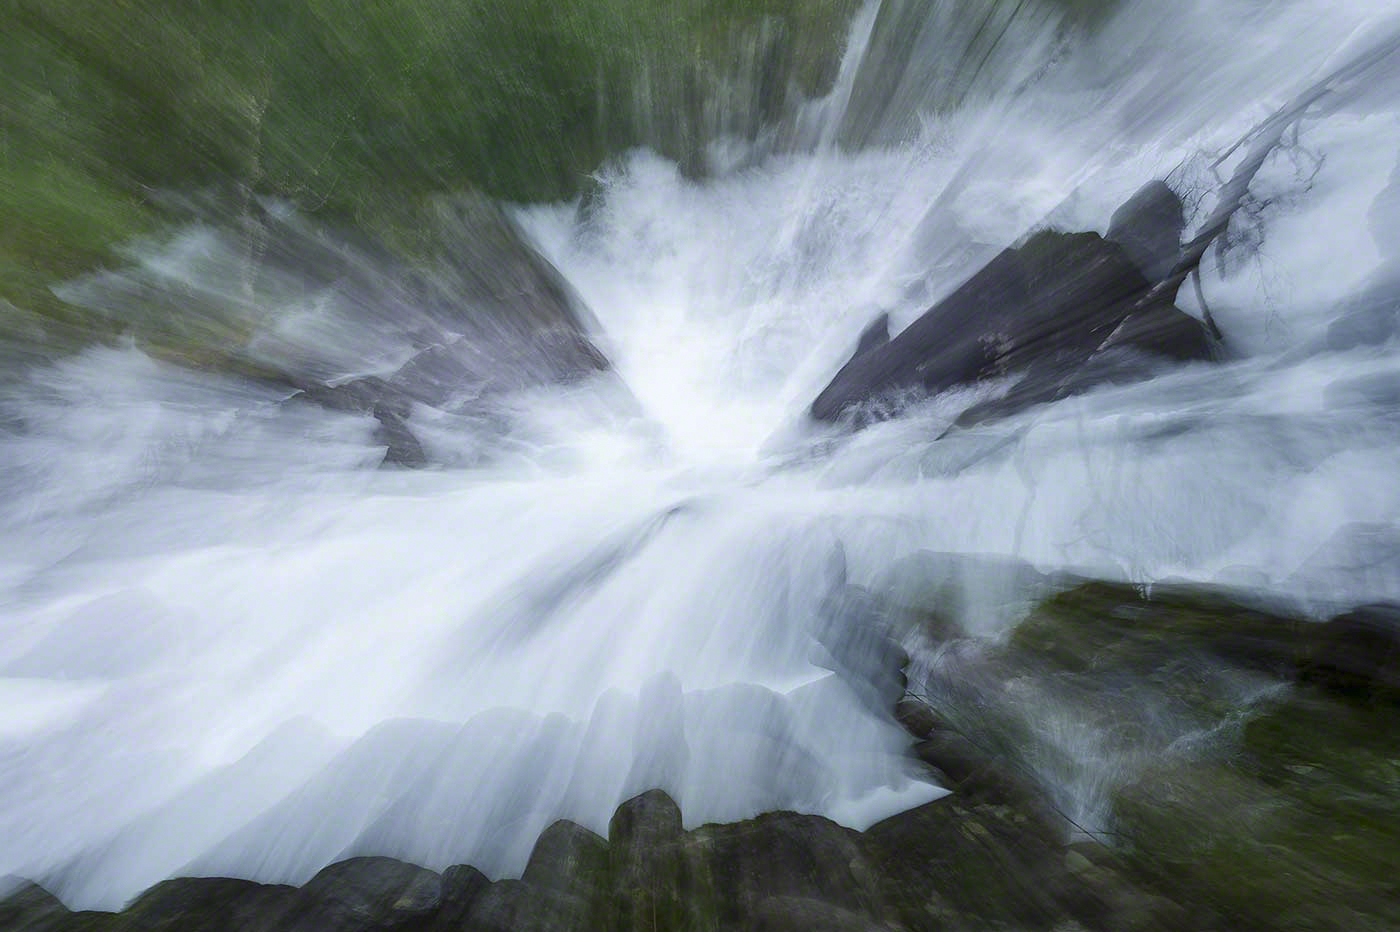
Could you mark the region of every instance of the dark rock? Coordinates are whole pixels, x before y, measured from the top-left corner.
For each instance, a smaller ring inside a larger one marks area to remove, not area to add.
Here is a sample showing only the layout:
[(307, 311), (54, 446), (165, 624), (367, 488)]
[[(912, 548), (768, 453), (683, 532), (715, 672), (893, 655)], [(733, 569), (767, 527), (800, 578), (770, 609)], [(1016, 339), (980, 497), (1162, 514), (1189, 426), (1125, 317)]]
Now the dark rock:
[(418, 297), (430, 315), (459, 340), (441, 340), (437, 342), (470, 350), (467, 360), (488, 370), (479, 373), (484, 382), (505, 389), (569, 380), (585, 373), (607, 368), (606, 359), (583, 334), (593, 320), (558, 270), (527, 243), (518, 227), (494, 201), (478, 195), (447, 197), (434, 204), (415, 244), (408, 250), (423, 275)]
[(1114, 796), (1114, 824), (1129, 870), (1146, 885), (1190, 912), (1176, 928), (1389, 930), (1400, 927), (1400, 902), (1393, 857), (1400, 844), (1400, 809), (1394, 789), (1394, 754), (1400, 739), (1392, 706), (1355, 702), (1309, 686), (1283, 692), (1255, 708), (1224, 753), (1178, 753), (1160, 756)]
[[(16, 932), (56, 932), (65, 928), (72, 914), (58, 899), (36, 884), (23, 882), (20, 886), (0, 901), (0, 929)], [(6, 877), (0, 884), (8, 883), (10, 879)]]
[(1362, 606), (1334, 618), (1320, 627), (1314, 636), (1314, 647), (1310, 657), (1302, 664), (1302, 679), (1332, 691), (1367, 698), (1400, 699), (1400, 606), (1391, 602)]
[(296, 890), (289, 886), (257, 884), (249, 881), (225, 878), (181, 878), (157, 884), (134, 901), (122, 912), (122, 922), (148, 932), (240, 932), (247, 929), (277, 927), (294, 905)]
[(1181, 199), (1164, 181), (1154, 180), (1141, 188), (1113, 214), (1106, 238), (1121, 245), (1128, 256), (1152, 283), (1168, 278), (1178, 257), (1181, 237), (1186, 223)]
[(1241, 668), (1290, 677), (1308, 648), (1309, 623), (1241, 600), (1229, 591), (1194, 585), (1157, 585), (1149, 595), (1129, 584), (1088, 582), (1047, 599), (1011, 635), (1009, 646), (1042, 663), (1052, 663), (1062, 670), (1080, 672), (1109, 667), (1143, 674), (1186, 655), (1209, 656)]
[(559, 820), (550, 825), (538, 838), (521, 879), (532, 888), (571, 895), (586, 895), (595, 889), (606, 872), (608, 860), (608, 843), (594, 832), (568, 820)]
[(612, 912), (618, 929), (638, 931), (653, 928), (685, 928), (696, 909), (692, 869), (682, 826), (680, 809), (670, 797), (660, 790), (651, 790), (623, 803), (614, 814), (609, 829), (613, 890)]
[(406, 424), (414, 402), (413, 396), (398, 387), (378, 377), (364, 377), (332, 386), (310, 382), (299, 383), (297, 393), (288, 399), (289, 403), (312, 403), (332, 411), (372, 415), (378, 422), (372, 439), (375, 444), (387, 447), (382, 463), (409, 468), (417, 468), (427, 464), (427, 458), (421, 445)]
[(986, 323), (1000, 319), (1006, 308), (1024, 305), (1029, 294), (1024, 271), (1014, 252), (1008, 249), (947, 298), (937, 304), (887, 344), (852, 358), (814, 400), (810, 411), (817, 420), (834, 421), (853, 406), (875, 399), (882, 393), (923, 386), (932, 391), (976, 379), (990, 364), (988, 348), (980, 338), (990, 329)]
[(387, 449), (382, 463), (407, 468), (420, 468), (427, 465), (428, 460), (421, 444), (410, 430), (401, 415), (377, 406), (373, 413), (379, 423), (372, 441), (377, 445), (384, 445)]
[(891, 391), (919, 388), (930, 393), (1027, 368), (1033, 363), (1057, 359), (1073, 361), (1087, 358), (1134, 309), (1135, 301), (1146, 293), (1149, 283), (1118, 247), (1094, 234), (1066, 234), (1047, 231), (1036, 235), (1020, 248), (1006, 250), (959, 288), (937, 304), (887, 344), (852, 359), (812, 403), (812, 415), (820, 420), (835, 420), (848, 409)]
[(477, 897), (464, 923), (457, 928), (464, 932), (590, 932), (601, 927), (590, 903), (580, 898), (547, 890), (539, 890), (522, 881), (504, 880), (492, 884)]
[(877, 316), (860, 334), (857, 345), (852, 358), (858, 357), (874, 349), (881, 347), (891, 341), (889, 313), (885, 312)]
[(965, 428), (1010, 416), (1039, 405), (1052, 403), (1102, 386), (1131, 384), (1150, 378), (1168, 364), (1216, 360), (1220, 351), (1212, 341), (1204, 324), (1171, 305), (1155, 304), (1130, 315), (1087, 357), (1060, 356), (1033, 362), (1018, 381), (1001, 396), (971, 406), (959, 415), (953, 426)]
[(442, 904), (437, 914), (428, 928), (429, 932), (456, 932), (464, 926), (467, 917), (477, 900), (491, 885), (489, 879), (476, 868), (466, 865), (456, 865), (446, 869), (441, 875)]
[(1156, 304), (1139, 312), (1129, 315), (1100, 348), (1100, 352), (1120, 347), (1124, 347), (1179, 362), (1207, 361), (1213, 358), (1213, 346), (1206, 327), (1202, 322), (1171, 305)]
[(946, 721), (928, 704), (916, 698), (905, 696), (896, 704), (894, 713), (896, 721), (913, 737), (921, 739), (927, 738), (936, 730), (948, 727)]
[(915, 755), (935, 767), (953, 781), (955, 786), (964, 785), (989, 769), (991, 764), (988, 754), (962, 735), (950, 730), (939, 730), (915, 746)]
[(350, 380), (333, 386), (310, 381), (298, 384), (298, 393), (288, 401), (310, 402), (330, 410), (348, 413), (372, 413), (378, 410), (406, 418), (411, 410), (413, 398), (383, 379), (376, 377), (364, 377)]
[(864, 833), (860, 843), (871, 859), (885, 900), (896, 909), (902, 922), (911, 929), (1046, 928), (1065, 918), (1066, 910), (1045, 890), (1045, 865), (1052, 864), (1060, 847), (1057, 842), (1031, 830), (1010, 806), (966, 803), (956, 794), (879, 822)]
[(437, 873), (390, 858), (362, 857), (340, 862), (324, 869), (296, 893), (285, 923), (285, 928), (310, 932), (351, 932), (355, 930), (396, 930), (423, 923), (434, 915), (442, 903), (442, 879)]
[(740, 927), (757, 916), (759, 903), (772, 896), (809, 898), (858, 913), (881, 916), (883, 909), (872, 868), (856, 841), (856, 834), (820, 817), (783, 812), (765, 814), (741, 823), (705, 826), (690, 834), (690, 858), (695, 877), (693, 903), (718, 928)]
[(1123, 858), (1099, 842), (1079, 842), (1068, 845), (1061, 853), (1062, 860), (1058, 865), (1052, 860), (1044, 872), (1046, 893), (1087, 928), (1124, 932), (1211, 927), (1209, 922), (1191, 916), (1186, 909), (1172, 900), (1145, 889), (1131, 877)]
[(885, 922), (879, 922), (864, 914), (843, 909), (819, 900), (797, 897), (775, 897), (764, 898), (758, 905), (750, 928), (755, 932), (891, 932), (896, 928)]
[(658, 789), (653, 789), (627, 800), (618, 807), (610, 821), (608, 843), (618, 849), (648, 848), (679, 841), (683, 833), (682, 815), (679, 807), (669, 795)]
[(858, 351), (814, 400), (810, 410), (816, 420), (833, 421), (849, 417), (857, 427), (872, 415), (861, 411), (882, 399), (917, 390), (934, 394), (954, 386), (1018, 372), (1026, 373), (1013, 394), (981, 408), (967, 423), (1000, 416), (1084, 390), (1110, 377), (1121, 378), (1129, 372), (1123, 360), (1097, 372), (1083, 368), (1099, 351), (1128, 349), (1169, 360), (1209, 359), (1212, 349), (1203, 325), (1176, 309), (1169, 294), (1143, 303), (1152, 283), (1165, 277), (1175, 259), (1184, 222), (1180, 201), (1163, 182), (1152, 182), (1115, 213), (1108, 240), (1091, 233), (1038, 232), (1017, 248), (1007, 249), (893, 339)]
[(949, 787), (972, 799), (987, 800), (1014, 805), (1048, 825), (1057, 822), (1043, 805), (1044, 794), (1031, 776), (1021, 771), (1012, 759), (981, 747), (960, 733), (948, 729), (936, 731), (915, 746), (914, 754), (934, 768), (947, 779)]

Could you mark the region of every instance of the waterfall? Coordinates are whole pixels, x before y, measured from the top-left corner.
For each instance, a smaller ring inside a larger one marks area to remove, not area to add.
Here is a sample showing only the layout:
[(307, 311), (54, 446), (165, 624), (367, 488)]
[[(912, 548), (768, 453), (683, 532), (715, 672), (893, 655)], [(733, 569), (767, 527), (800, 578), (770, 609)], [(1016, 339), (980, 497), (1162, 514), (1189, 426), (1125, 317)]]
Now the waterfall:
[[(497, 394), (470, 415), (418, 404), (406, 418), (434, 467), (376, 470), (384, 445), (369, 414), (287, 403), (287, 391), (244, 372), (200, 370), (127, 342), (45, 361), (0, 388), (0, 872), (37, 878), (75, 907), (114, 908), (159, 879), (194, 872), (299, 884), (343, 856), (385, 853), (436, 869), (468, 861), (495, 877), (518, 875), (540, 830), (565, 816), (602, 833), (617, 802), (654, 785), (674, 795), (691, 826), (787, 807), (858, 827), (945, 793), (918, 771), (894, 719), (836, 671), (821, 640), (834, 591), (872, 584), (893, 561), (922, 550), (991, 554), (1142, 583), (1173, 577), (1240, 582), (1295, 596), (1315, 612), (1362, 599), (1400, 597), (1400, 484), (1395, 481), (1400, 364), (1392, 343), (1338, 340), (1336, 322), (1397, 301), (1395, 237), (1400, 123), (1393, 67), (1372, 92), (1310, 122), (1261, 176), (1259, 209), (1226, 261), (1205, 263), (1202, 293), (1239, 354), (1230, 363), (1190, 365), (943, 436), (961, 409), (998, 386), (961, 388), (852, 435), (810, 424), (804, 411), (874, 317), (888, 312), (896, 333), (1003, 248), (1043, 225), (1103, 232), (1114, 209), (1146, 180), (1169, 176), (1201, 220), (1211, 207), (1213, 157), (1384, 25), (1386, 0), (1159, 3), (1129, 0), (1088, 20), (1058, 4), (884, 0), (859, 12), (832, 95), (790, 114), (800, 145), (738, 139), (751, 155), (704, 179), (643, 148), (600, 167), (588, 204), (515, 205), (510, 215), (589, 309), (610, 373)], [(197, 227), (132, 247), (133, 266), (157, 270), (189, 300), (233, 289), (206, 279), (224, 241)], [(393, 315), (352, 315), (336, 319), (336, 359), (372, 346), (362, 375), (402, 361)], [(325, 294), (293, 289), (278, 299), (314, 324)]]

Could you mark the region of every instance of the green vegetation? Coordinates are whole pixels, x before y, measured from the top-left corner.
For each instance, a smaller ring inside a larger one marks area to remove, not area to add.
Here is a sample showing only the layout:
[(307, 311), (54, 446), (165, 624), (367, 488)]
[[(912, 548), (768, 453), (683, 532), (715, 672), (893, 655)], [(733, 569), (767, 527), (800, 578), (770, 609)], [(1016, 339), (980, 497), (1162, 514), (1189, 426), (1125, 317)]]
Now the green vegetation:
[(50, 284), (112, 259), (114, 246), (159, 227), (167, 215), (158, 205), (162, 191), (216, 190), (245, 200), (252, 193), (290, 198), (307, 210), (373, 227), (390, 210), (397, 217), (433, 193), (477, 189), (506, 200), (531, 201), (573, 197), (603, 160), (635, 146), (651, 145), (692, 173), (700, 169), (704, 144), (722, 133), (754, 134), (799, 97), (821, 94), (833, 80), (855, 0), (582, 0), (302, 0), (4, 0), (0, 24), (0, 299), (51, 320), (72, 316), (48, 291)]
[(1400, 845), (1400, 765), (1394, 709), (1340, 701), (1309, 687), (1269, 705), (1246, 724), (1238, 747), (1223, 755), (1167, 757), (1118, 794), (1116, 813), (1122, 836), (1131, 840), (1127, 859), (1149, 883), (1221, 917), (1227, 926), (1286, 929), (1393, 929), (1400, 920), (1400, 901), (1394, 864)]
[[(1096, 701), (1103, 706), (1102, 721), (1119, 729), (1137, 773), (1111, 793), (1110, 834), (1125, 869), (1145, 885), (1189, 909), (1200, 927), (1289, 929), (1390, 929), (1400, 922), (1394, 862), (1400, 851), (1400, 723), (1388, 692), (1346, 693), (1322, 676), (1319, 685), (1296, 680), (1327, 649), (1330, 628), (1242, 604), (1225, 592), (1190, 586), (1162, 586), (1148, 597), (1128, 586), (1090, 582), (1047, 599), (1012, 634), (1007, 648), (1035, 675), (1058, 682), (1060, 701), (1077, 698), (1076, 718), (1093, 721)], [(1133, 721), (1135, 709), (1171, 710), (1184, 732), (1171, 742), (1153, 741), (1150, 723)], [(1230, 678), (1242, 674), (1277, 684), (1245, 702), (1231, 695)], [(1114, 687), (1125, 682), (1158, 698), (1152, 705), (1136, 704)]]

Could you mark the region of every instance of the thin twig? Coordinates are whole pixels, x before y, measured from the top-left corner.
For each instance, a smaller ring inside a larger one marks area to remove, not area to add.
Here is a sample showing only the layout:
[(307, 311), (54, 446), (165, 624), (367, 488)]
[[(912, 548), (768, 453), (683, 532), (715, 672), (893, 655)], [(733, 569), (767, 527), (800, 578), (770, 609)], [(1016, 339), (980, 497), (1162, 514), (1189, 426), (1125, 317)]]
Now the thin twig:
[(1192, 277), (1195, 287), (1195, 291), (1202, 314), (1202, 318), (1212, 338), (1218, 341), (1223, 341), (1223, 335), (1213, 318), (1205, 297), (1199, 268), (1195, 268)]
[(1308, 116), (1313, 107), (1331, 98), (1333, 104), (1340, 103), (1346, 91), (1374, 67), (1400, 50), (1400, 31), (1351, 60), (1305, 90), (1286, 105), (1243, 136), (1212, 165), (1213, 171), (1247, 143), (1248, 149), (1242, 162), (1222, 189), (1219, 202), (1195, 238), (1184, 245), (1170, 274), (1151, 288), (1137, 305), (1139, 309), (1175, 295), (1188, 276), (1197, 270), (1210, 245), (1226, 232), (1233, 217), (1246, 203), (1250, 193), (1249, 187), (1271, 154), (1283, 143), (1285, 134)]

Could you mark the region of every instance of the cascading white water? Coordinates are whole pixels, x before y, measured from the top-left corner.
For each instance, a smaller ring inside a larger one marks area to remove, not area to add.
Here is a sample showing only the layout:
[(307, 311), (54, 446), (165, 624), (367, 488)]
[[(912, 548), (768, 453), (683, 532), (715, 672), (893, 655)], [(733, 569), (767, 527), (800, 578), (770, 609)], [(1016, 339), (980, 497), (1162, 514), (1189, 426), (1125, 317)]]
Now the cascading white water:
[[(655, 156), (639, 152), (602, 179), (602, 197), (584, 220), (568, 205), (521, 209), (520, 221), (593, 309), (625, 390), (610, 378), (510, 397), (503, 436), (418, 412), (414, 427), (439, 452), (471, 448), (472, 468), (377, 473), (372, 419), (280, 406), (278, 395), (251, 383), (184, 370), (126, 348), (95, 349), (36, 371), (5, 389), (0, 482), (0, 872), (41, 878), (72, 905), (114, 907), (153, 882), (183, 872), (299, 882), (344, 855), (381, 852), (437, 868), (465, 860), (499, 876), (518, 872), (539, 830), (563, 816), (602, 832), (617, 801), (654, 785), (673, 793), (691, 825), (793, 807), (858, 826), (942, 792), (913, 773), (899, 728), (819, 664), (813, 634), (824, 598), (845, 579), (864, 583), (918, 548), (997, 554), (1135, 579), (1222, 578), (1294, 593), (1322, 610), (1337, 600), (1400, 596), (1400, 484), (1394, 479), (1400, 364), (1391, 348), (1328, 349), (1320, 334), (1393, 261), (1399, 95), (1378, 93), (1306, 126), (1301, 143), (1327, 157), (1311, 188), (1273, 211), (1259, 256), (1230, 277), (1205, 276), (1216, 317), (1249, 358), (1085, 396), (935, 441), (961, 404), (945, 397), (843, 440), (805, 424), (802, 410), (880, 310), (902, 327), (994, 252), (1049, 216), (1068, 229), (1097, 229), (1137, 185), (1226, 146), (1352, 43), (1374, 33), (1389, 3), (1242, 2), (1132, 6), (1037, 83), (923, 121), (903, 145), (851, 154), (828, 145), (698, 185)], [(1284, 159), (1260, 182), (1284, 191), (1296, 173)], [(821, 120), (839, 121), (842, 85)]]

